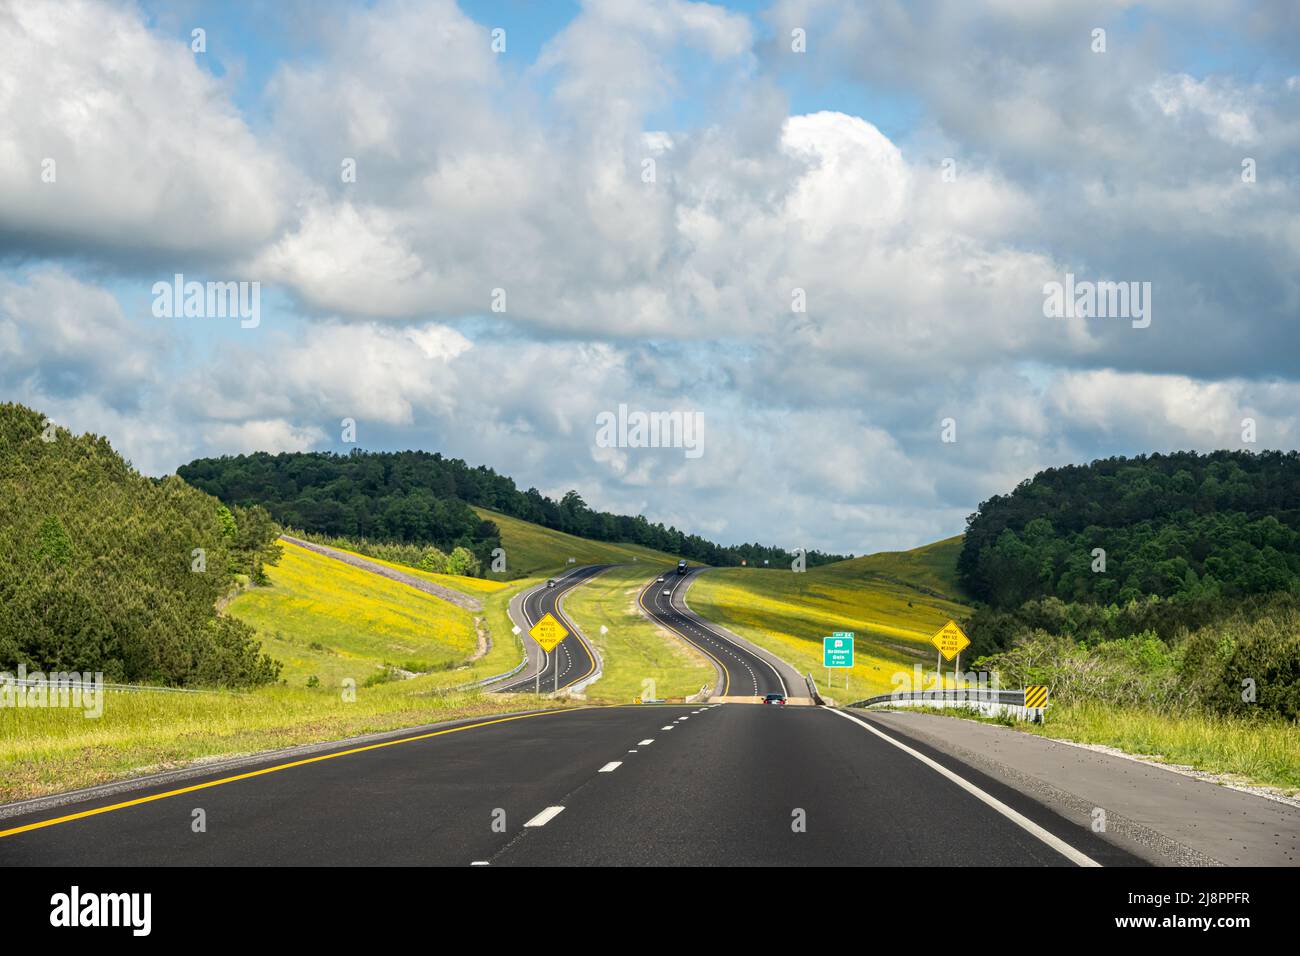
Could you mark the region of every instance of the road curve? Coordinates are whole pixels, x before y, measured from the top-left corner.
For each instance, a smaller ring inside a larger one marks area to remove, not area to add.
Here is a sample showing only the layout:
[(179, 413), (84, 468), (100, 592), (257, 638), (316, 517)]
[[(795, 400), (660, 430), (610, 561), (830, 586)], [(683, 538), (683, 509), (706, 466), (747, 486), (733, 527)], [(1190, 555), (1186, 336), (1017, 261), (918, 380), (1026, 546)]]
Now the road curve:
[(719, 686), (715, 690), (715, 697), (759, 697), (774, 693), (797, 697), (806, 696), (806, 690), (791, 667), (775, 664), (726, 636), (717, 628), (686, 607), (683, 597), (698, 571), (693, 569), (684, 576), (668, 571), (661, 583), (654, 579), (642, 590), (639, 600), (643, 609), (660, 625), (676, 634), (708, 656), (720, 672)]
[[(586, 679), (596, 672), (598, 665), (597, 654), (580, 635), (571, 621), (564, 615), (559, 606), (562, 597), (588, 579), (606, 569), (609, 565), (594, 565), (576, 568), (556, 578), (556, 586), (552, 588), (543, 584), (527, 592), (518, 606), (524, 620), (517, 622), (525, 632), (550, 612), (570, 632), (552, 652), (542, 655), (539, 648), (533, 647), (537, 654), (529, 653), (529, 665), (519, 674), (500, 686), (492, 686), (492, 690), (498, 692), (528, 693), (538, 689), (543, 693), (561, 690)], [(532, 643), (532, 637), (523, 637), (524, 642)], [(540, 661), (540, 682), (538, 679)]]

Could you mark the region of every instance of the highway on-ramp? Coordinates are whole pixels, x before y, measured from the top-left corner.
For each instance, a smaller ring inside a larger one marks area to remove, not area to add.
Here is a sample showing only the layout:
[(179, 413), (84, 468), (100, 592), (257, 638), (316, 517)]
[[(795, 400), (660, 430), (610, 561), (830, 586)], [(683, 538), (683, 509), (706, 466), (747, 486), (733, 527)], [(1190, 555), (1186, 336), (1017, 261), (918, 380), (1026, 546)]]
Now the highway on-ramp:
[(321, 865), (984, 865), (1061, 866), (1134, 863), (1137, 859), (1009, 788), (892, 730), (884, 736), (872, 718), (820, 708), (725, 705), (635, 705), (514, 714), (407, 731), (378, 742), (348, 743), (306, 757), (282, 756), (232, 770), (88, 798), (0, 818), (0, 865)]

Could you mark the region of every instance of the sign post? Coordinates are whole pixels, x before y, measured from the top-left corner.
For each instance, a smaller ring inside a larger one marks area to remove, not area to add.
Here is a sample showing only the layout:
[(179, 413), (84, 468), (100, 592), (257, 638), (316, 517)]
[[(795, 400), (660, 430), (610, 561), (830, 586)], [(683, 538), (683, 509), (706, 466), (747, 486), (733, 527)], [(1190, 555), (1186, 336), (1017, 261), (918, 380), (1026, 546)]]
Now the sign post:
[[(823, 648), (824, 664), (827, 670), (827, 684), (829, 689), (831, 681), (830, 672), (831, 668), (852, 668), (854, 664), (854, 634), (850, 632), (835, 632), (830, 636), (823, 638)], [(845, 683), (846, 690), (848, 685), (848, 676), (846, 670)]]
[[(548, 611), (530, 630), (530, 634), (548, 656), (568, 634), (567, 629)], [(555, 664), (555, 691), (558, 692), (559, 669), (557, 660)], [(538, 670), (536, 677), (536, 690), (540, 694), (540, 674), (543, 667)]]

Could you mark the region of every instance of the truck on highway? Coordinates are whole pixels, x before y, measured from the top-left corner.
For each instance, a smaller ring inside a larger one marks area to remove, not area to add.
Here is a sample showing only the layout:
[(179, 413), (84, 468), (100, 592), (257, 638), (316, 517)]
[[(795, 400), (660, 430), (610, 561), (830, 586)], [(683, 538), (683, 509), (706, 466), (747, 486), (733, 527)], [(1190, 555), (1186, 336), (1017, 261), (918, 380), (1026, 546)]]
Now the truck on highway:
[(677, 568), (677, 575), (685, 575), (687, 572), (687, 563), (685, 559), (679, 561)]

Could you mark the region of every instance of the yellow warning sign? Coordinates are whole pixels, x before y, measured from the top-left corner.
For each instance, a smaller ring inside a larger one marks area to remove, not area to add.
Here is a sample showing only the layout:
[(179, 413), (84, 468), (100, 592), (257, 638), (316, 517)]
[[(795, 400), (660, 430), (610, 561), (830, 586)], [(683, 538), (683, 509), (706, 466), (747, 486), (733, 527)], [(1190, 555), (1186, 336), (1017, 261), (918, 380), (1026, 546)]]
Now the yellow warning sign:
[(950, 620), (932, 637), (932, 644), (936, 647), (946, 660), (951, 660), (964, 649), (970, 645), (970, 641), (959, 626), (954, 621)]
[(530, 629), (529, 633), (542, 648), (549, 653), (567, 636), (568, 632), (564, 627), (553, 615), (548, 612)]
[(1043, 685), (1028, 685), (1024, 691), (1026, 708), (1045, 708), (1048, 701), (1048, 687)]

